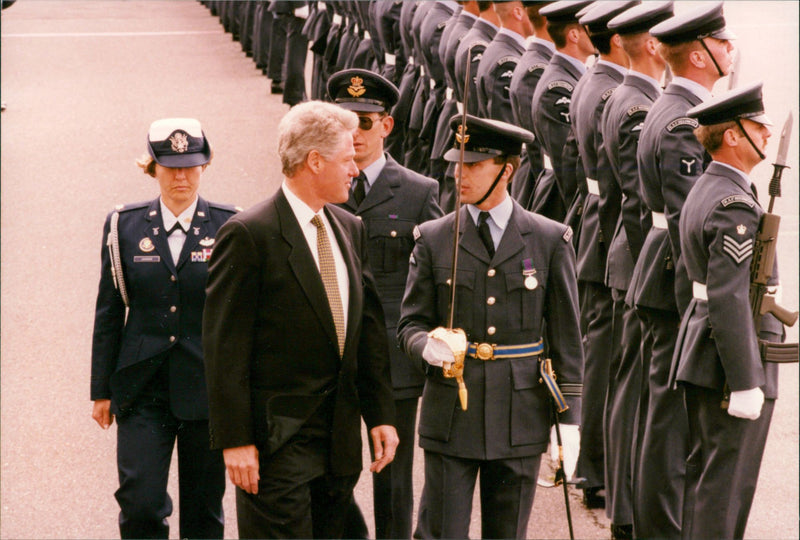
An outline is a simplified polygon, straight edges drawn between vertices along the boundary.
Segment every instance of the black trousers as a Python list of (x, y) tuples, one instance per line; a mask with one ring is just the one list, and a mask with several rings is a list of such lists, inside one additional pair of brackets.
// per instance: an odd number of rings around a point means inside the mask
[(475, 482), (480, 473), (481, 538), (526, 538), (528, 523), (532, 509), (541, 458), (540, 453), (534, 456), (486, 461), (464, 459), (425, 450), (425, 482), (421, 498), (415, 538), (468, 538)]
[[(413, 471), (414, 441), (418, 404), (419, 398), (395, 400), (396, 418), (396, 427), (400, 441), (393, 461), (379, 473), (373, 475), (373, 501), (376, 539), (410, 538), (412, 533), (413, 507)], [(367, 530), (363, 515), (354, 500), (348, 512), (348, 523), (345, 529), (345, 538), (367, 538)], [(374, 460), (374, 452), (371, 447), (371, 454)]]
[(283, 78), (284, 86), (282, 102), (292, 106), (307, 100), (305, 84), (305, 68), (308, 46), (308, 39), (301, 33), (305, 20), (291, 15), (280, 14), (277, 19), (283, 26), (286, 35), (285, 48), (283, 59)]
[(649, 373), (643, 373), (648, 382), (648, 404), (645, 417), (640, 416), (639, 422), (644, 421), (644, 430), (638, 451), (634, 484), (634, 532), (637, 537), (652, 538), (678, 538), (681, 534), (682, 513), (686, 466), (686, 459), (689, 455), (688, 422), (682, 391), (669, 387), (669, 375), (680, 322), (677, 312), (643, 308), (638, 308), (638, 313), (643, 323), (643, 333), (650, 333), (651, 354), (649, 360)]
[(616, 357), (619, 349), (613, 338), (612, 324), (613, 320), (613, 302), (610, 288), (600, 283), (580, 280), (579, 285), (579, 292), (581, 303), (581, 325), (585, 362), (582, 394), (580, 451), (576, 470), (577, 476), (585, 478), (582, 488), (599, 488), (605, 485), (604, 432), (603, 427), (606, 398), (609, 381), (609, 367)]
[(240, 488), (236, 489), (237, 519), (240, 538), (342, 538), (347, 510), (359, 475), (343, 476), (334, 476), (329, 473), (329, 440), (309, 437), (299, 433), (271, 455), (267, 455), (260, 448), (259, 471), (260, 476), (258, 494), (249, 494)]
[(633, 455), (637, 430), (638, 409), (642, 385), (642, 340), (641, 323), (635, 309), (625, 304), (626, 291), (611, 289), (614, 300), (614, 318), (613, 327), (614, 341), (621, 344), (620, 354), (610, 368), (606, 406), (605, 426), (606, 494), (606, 514), (615, 525), (629, 525), (633, 523), (632, 495), (632, 475)]
[(166, 518), (172, 514), (173, 506), (167, 488), (170, 463), (176, 439), (178, 446), (180, 538), (222, 538), (224, 530), (222, 500), (225, 488), (225, 469), (221, 450), (209, 450), (208, 421), (183, 421), (174, 417), (167, 402), (150, 400), (121, 417), (117, 417), (117, 457), (120, 487), (114, 494), (120, 506), (119, 525), (121, 538), (169, 538), (169, 526)]
[(775, 403), (775, 399), (766, 399), (759, 417), (753, 421), (731, 416), (720, 406), (723, 396), (721, 391), (685, 384), (685, 401), (688, 414), (691, 452), (687, 462), (687, 476), (682, 538), (698, 538), (739, 539), (743, 538), (755, 491), (764, 450)]

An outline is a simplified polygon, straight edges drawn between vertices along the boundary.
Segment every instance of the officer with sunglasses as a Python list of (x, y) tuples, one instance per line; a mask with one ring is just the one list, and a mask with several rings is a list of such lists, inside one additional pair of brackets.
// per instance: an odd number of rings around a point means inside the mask
[(349, 200), (340, 206), (363, 218), (369, 237), (369, 261), (375, 277), (385, 315), (390, 348), (391, 375), (397, 414), (396, 423), (400, 442), (394, 462), (373, 479), (376, 538), (411, 538), (413, 496), (412, 473), (415, 427), (418, 402), (425, 380), (424, 374), (401, 350), (396, 337), (397, 323), (409, 265), (408, 261), (414, 245), (413, 231), (416, 225), (444, 215), (438, 204), (438, 182), (399, 165), (384, 149), (384, 142), (395, 123), (389, 112), (399, 98), (398, 89), (384, 77), (363, 69), (349, 69), (333, 74), (328, 81), (327, 88), (331, 99), (342, 107), (354, 111), (359, 117), (359, 126), (354, 134), (355, 162), (360, 171), (354, 182)]

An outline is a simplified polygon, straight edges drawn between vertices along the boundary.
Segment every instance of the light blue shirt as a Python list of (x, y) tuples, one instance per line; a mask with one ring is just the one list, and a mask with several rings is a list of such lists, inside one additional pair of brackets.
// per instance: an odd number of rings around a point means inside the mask
[(587, 70), (587, 66), (575, 58), (557, 51), (554, 53), (554, 57), (559, 56), (565, 59), (577, 68), (581, 74), (585, 74)]
[[(513, 203), (511, 197), (507, 195), (501, 203), (489, 210), (490, 217), (487, 221), (495, 249), (497, 249), (506, 228), (510, 220), (513, 209)], [(478, 224), (479, 214), (483, 211), (473, 205), (469, 204), (465, 206), (477, 228)]]
[[(385, 154), (382, 153), (377, 160), (362, 170), (366, 176), (365, 191), (365, 195), (367, 194), (372, 186), (380, 175), (387, 161)], [(355, 182), (353, 182), (353, 189), (355, 188)]]

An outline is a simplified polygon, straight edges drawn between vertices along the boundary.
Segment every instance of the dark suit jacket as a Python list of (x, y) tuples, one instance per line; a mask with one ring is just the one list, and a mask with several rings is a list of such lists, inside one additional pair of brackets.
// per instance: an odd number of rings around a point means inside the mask
[(376, 280), (386, 320), (386, 331), (389, 342), (391, 376), (395, 400), (421, 396), (425, 373), (411, 362), (401, 349), (396, 336), (401, 303), (409, 267), (409, 257), (414, 246), (413, 228), (418, 224), (441, 217), (443, 213), (438, 204), (438, 183), (398, 164), (394, 159), (387, 155), (387, 161), (381, 173), (360, 205), (356, 205), (353, 195), (342, 207), (362, 218), (367, 228), (370, 265)]
[(346, 343), (343, 358), (339, 356), (335, 327), (321, 277), (301, 229), (281, 189), (273, 197), (240, 214), (219, 231), (216, 249), (210, 265), (203, 330), (209, 398), (209, 418), (212, 449), (256, 444), (262, 454), (272, 453), (315, 418), (328, 417), (331, 441), (330, 472), (336, 475), (357, 474), (361, 469), (361, 415), (369, 428), (394, 422), (394, 406), (391, 392), (384, 318), (372, 275), (367, 264), (367, 236), (361, 221), (340, 208), (328, 205), (325, 209), (348, 269), (350, 286)]
[(486, 48), (478, 65), (476, 76), (476, 84), (479, 109), (479, 113), (483, 117), (510, 123), (514, 122), (510, 99), (510, 86), (513, 74), (525, 49), (511, 36), (505, 33), (498, 32), (492, 41)]
[(215, 204), (199, 198), (194, 217), (177, 265), (173, 263), (157, 197), (154, 201), (128, 205), (119, 210), (118, 229), (123, 272), (130, 303), (128, 313), (112, 278), (111, 262), (106, 244), (110, 227), (110, 213), (105, 222), (101, 255), (102, 265), (96, 308), (92, 353), (91, 400), (110, 399), (115, 414), (133, 404), (164, 361), (164, 353), (170, 352), (169, 379), (169, 396), (171, 409), (178, 418), (189, 420), (206, 419), (208, 414), (201, 342), (201, 323), (208, 267), (207, 258), (213, 250), (217, 231), (235, 211), (232, 207)]

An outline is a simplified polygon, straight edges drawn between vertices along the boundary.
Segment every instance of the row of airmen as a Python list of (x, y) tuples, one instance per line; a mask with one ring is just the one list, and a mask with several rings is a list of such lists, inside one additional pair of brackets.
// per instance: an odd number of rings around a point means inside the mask
[[(699, 117), (687, 111), (710, 100), (713, 85), (731, 72), (734, 34), (726, 28), (721, 1), (675, 15), (673, 2), (606, 1), (539, 2), (206, 2), (243, 44), (252, 43), (252, 57), (273, 81), (284, 84), (284, 102), (291, 104), (307, 99), (304, 91), (289, 98), (289, 83), (312, 52), (311, 98), (342, 102), (365, 116), (359, 131), (370, 132), (373, 122), (381, 124), (380, 158), (355, 160), (367, 182), (356, 180), (350, 206), (385, 243), (377, 274), (391, 274), (412, 249), (411, 226), (455, 209), (455, 160), (445, 156), (457, 140), (452, 123), (463, 113), (520, 127), (533, 135), (525, 141), (509, 192), (523, 208), (573, 227), (584, 364), (581, 395), (580, 440), (576, 473), (587, 507), (605, 507), (615, 537), (742, 537), (747, 520), (777, 388), (777, 367), (766, 363), (761, 377), (731, 385), (731, 372), (708, 383), (705, 364), (693, 371), (679, 360), (681, 315), (705, 294), (706, 276), (691, 276), (681, 255), (680, 217), (687, 195), (712, 158), (695, 135)], [(741, 391), (761, 387), (768, 404), (755, 422), (759, 426), (734, 463), (711, 463), (700, 426), (691, 430), (683, 390), (675, 387), (675, 379), (720, 392), (729, 377), (731, 414), (741, 410)], [(412, 448), (399, 449), (390, 482), (375, 481), (377, 537), (410, 537), (412, 505), (410, 484)], [(370, 190), (379, 184), (368, 168), (376, 162), (391, 164), (401, 216), (411, 215), (407, 228), (396, 213), (368, 212)], [(424, 377), (394, 373), (401, 354), (399, 344), (392, 359), (395, 396), (411, 439)], [(392, 343), (407, 269), (402, 269), (381, 290)], [(730, 121), (742, 107), (759, 125), (760, 87), (750, 87), (721, 106)], [(272, 24), (269, 48), (255, 37), (266, 13), (286, 27), (284, 44)], [(783, 338), (783, 327), (768, 315), (760, 328), (775, 340)], [(437, 179), (438, 193), (433, 202), (418, 175)], [(407, 182), (427, 196), (401, 194), (400, 183)], [(289, 35), (302, 41), (302, 52), (289, 52)], [(727, 245), (745, 246), (740, 226)], [(746, 323), (730, 314), (722, 322), (737, 329)], [(280, 68), (272, 65), (272, 43), (278, 43)], [(364, 535), (365, 528), (354, 527), (348, 536)], [(725, 431), (728, 446), (739, 436)], [(743, 252), (727, 250), (734, 263)], [(498, 128), (498, 140), (514, 132)]]

